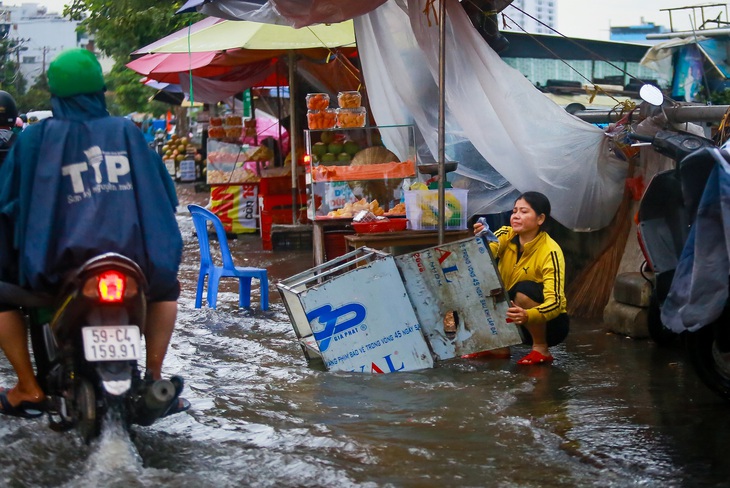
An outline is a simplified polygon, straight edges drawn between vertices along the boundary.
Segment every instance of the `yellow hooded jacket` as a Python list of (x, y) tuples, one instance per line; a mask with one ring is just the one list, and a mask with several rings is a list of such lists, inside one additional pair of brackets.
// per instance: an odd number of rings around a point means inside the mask
[(528, 322), (538, 320), (549, 321), (566, 312), (567, 301), (564, 294), (565, 270), (564, 256), (559, 245), (545, 232), (539, 232), (536, 238), (526, 244), (523, 252), (518, 260), (519, 238), (510, 226), (503, 226), (495, 232), (498, 242), (489, 242), (492, 254), (498, 261), (498, 268), (505, 287), (508, 291), (517, 283), (523, 281), (532, 281), (543, 284), (544, 302), (532, 309), (527, 309)]

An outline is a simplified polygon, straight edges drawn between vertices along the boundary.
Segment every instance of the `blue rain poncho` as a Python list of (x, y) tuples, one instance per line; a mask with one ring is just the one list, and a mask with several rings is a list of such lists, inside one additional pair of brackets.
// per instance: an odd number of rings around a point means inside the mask
[(52, 97), (54, 117), (28, 127), (20, 136), (0, 169), (0, 280), (12, 282), (36, 291), (54, 293), (62, 282), (64, 275), (90, 258), (103, 252), (118, 252), (137, 262), (145, 273), (151, 289), (169, 289), (175, 282), (182, 255), (182, 240), (175, 216), (177, 201), (174, 185), (159, 156), (148, 147), (140, 130), (130, 121), (117, 117), (109, 117), (102, 92), (64, 98)]

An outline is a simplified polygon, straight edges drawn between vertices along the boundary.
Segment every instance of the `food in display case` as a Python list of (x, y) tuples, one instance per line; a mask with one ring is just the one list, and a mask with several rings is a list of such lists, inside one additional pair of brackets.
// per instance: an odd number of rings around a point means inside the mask
[(225, 126), (225, 137), (231, 139), (240, 139), (242, 135), (242, 131), (243, 127), (239, 125), (240, 126)]
[(220, 117), (210, 117), (209, 121), (209, 125), (212, 126), (222, 126), (223, 124), (223, 119)]
[(355, 108), (341, 108), (337, 109), (336, 124), (338, 128), (351, 128), (364, 127), (366, 124), (366, 109), (363, 107), (359, 107)]
[(406, 206), (405, 202), (401, 202), (392, 207), (389, 211), (384, 213), (384, 215), (389, 217), (392, 216), (406, 216)]
[(328, 108), (330, 99), (329, 95), (325, 93), (311, 93), (306, 96), (307, 109), (312, 110), (323, 110)]
[(260, 177), (255, 170), (255, 164), (247, 164), (258, 161), (268, 156), (268, 148), (261, 146), (250, 146), (246, 144), (227, 142), (209, 139), (207, 149), (207, 176), (206, 180), (208, 184), (237, 184), (258, 182)]
[(243, 120), (242, 116), (238, 115), (227, 115), (225, 118), (225, 125), (228, 126), (242, 126), (243, 124)]
[(357, 91), (344, 91), (338, 93), (338, 104), (340, 108), (357, 108), (361, 106), (361, 94)]
[(208, 137), (214, 139), (221, 139), (226, 137), (226, 133), (225, 129), (221, 126), (210, 126), (208, 129)]
[(336, 111), (333, 109), (325, 109), (321, 110), (309, 110), (307, 113), (308, 127), (312, 130), (330, 129), (335, 127), (336, 119)]
[[(350, 218), (354, 212), (364, 205), (370, 206), (373, 202), (377, 202), (378, 215), (387, 215), (391, 217), (402, 217), (406, 214), (403, 202), (403, 189), (417, 178), (416, 165), (415, 132), (412, 125), (371, 127), (305, 131), (305, 144), (312, 163), (308, 171), (308, 183), (310, 187), (309, 215), (311, 219)], [(383, 140), (388, 140), (389, 148), (383, 147)], [(386, 132), (388, 137), (381, 136), (381, 132)]]
[(385, 210), (380, 206), (378, 201), (376, 200), (369, 202), (364, 198), (359, 200), (354, 202), (348, 202), (341, 208), (331, 211), (327, 215), (327, 217), (334, 218), (352, 218), (360, 212), (363, 211), (368, 211), (377, 216), (385, 215)]

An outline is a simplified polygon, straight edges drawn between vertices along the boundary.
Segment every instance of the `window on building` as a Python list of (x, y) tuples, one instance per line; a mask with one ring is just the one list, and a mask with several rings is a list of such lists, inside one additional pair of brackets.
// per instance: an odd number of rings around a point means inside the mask
[(22, 61), (23, 64), (34, 64), (37, 62), (35, 56), (23, 56)]

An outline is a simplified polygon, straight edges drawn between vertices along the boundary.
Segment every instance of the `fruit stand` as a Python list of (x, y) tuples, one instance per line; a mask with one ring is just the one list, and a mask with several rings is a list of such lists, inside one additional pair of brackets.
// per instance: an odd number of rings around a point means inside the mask
[[(400, 126), (348, 127), (304, 131), (306, 150), (312, 159), (311, 168), (307, 176), (307, 184), (311, 187), (308, 202), (308, 215), (313, 224), (313, 240), (314, 260), (317, 265), (346, 252), (345, 236), (355, 234), (351, 221), (359, 211), (365, 210), (390, 219), (405, 219), (404, 190), (416, 176), (415, 136), (413, 126), (400, 124)], [(394, 141), (393, 150), (385, 147), (383, 139)]]
[(185, 137), (179, 137), (176, 135), (172, 135), (169, 140), (161, 148), (162, 152), (161, 156), (168, 172), (175, 181), (188, 182), (196, 181), (201, 178), (202, 166), (202, 158), (193, 144)]

